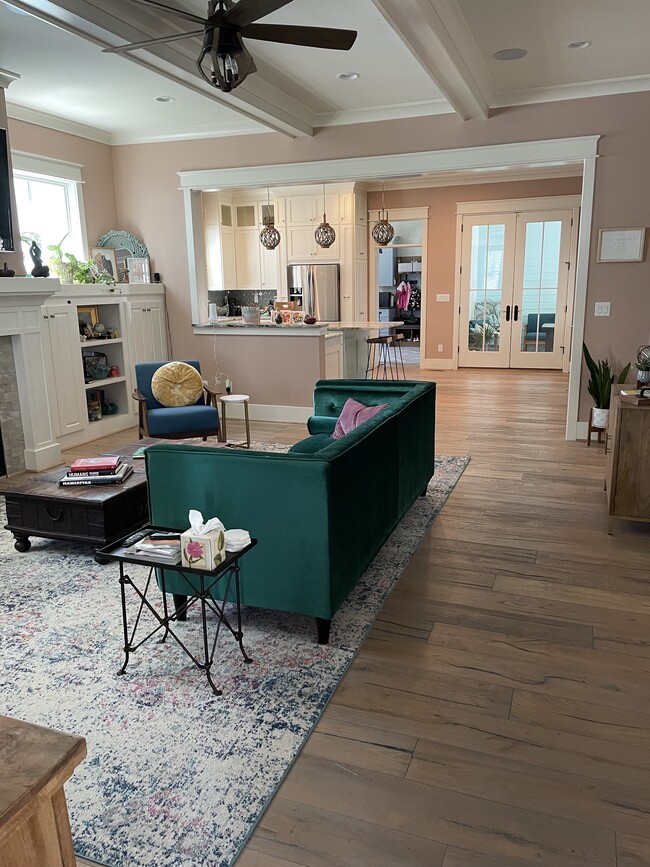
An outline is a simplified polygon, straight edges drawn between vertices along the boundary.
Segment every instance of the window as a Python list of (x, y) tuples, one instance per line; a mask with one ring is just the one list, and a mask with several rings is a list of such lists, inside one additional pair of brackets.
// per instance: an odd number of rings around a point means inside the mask
[[(48, 246), (58, 244), (65, 238), (62, 245), (64, 252), (74, 254), (78, 259), (86, 260), (88, 256), (81, 191), (81, 167), (74, 164), (17, 153), (13, 153), (14, 181), (18, 219), (22, 236), (37, 236), (44, 264), (50, 257)], [(22, 243), (26, 271), (29, 275), (34, 266), (29, 253), (29, 243)]]

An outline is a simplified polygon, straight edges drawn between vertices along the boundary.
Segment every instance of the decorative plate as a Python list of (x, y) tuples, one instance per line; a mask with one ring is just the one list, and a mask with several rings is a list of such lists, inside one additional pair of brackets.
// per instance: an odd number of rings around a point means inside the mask
[(133, 257), (144, 258), (149, 256), (146, 246), (137, 238), (129, 232), (118, 230), (111, 230), (98, 239), (97, 246), (118, 249), (125, 249), (129, 251)]

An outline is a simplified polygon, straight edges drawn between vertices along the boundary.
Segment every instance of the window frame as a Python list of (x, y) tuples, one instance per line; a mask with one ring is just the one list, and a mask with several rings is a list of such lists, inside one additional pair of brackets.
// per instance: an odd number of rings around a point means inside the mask
[[(83, 261), (88, 258), (88, 246), (83, 195), (82, 165), (52, 158), (43, 157), (19, 151), (12, 151), (13, 177), (14, 184), (17, 178), (28, 181), (39, 181), (56, 185), (64, 189), (68, 221), (71, 227), (70, 236), (66, 252), (71, 252)], [(19, 213), (18, 218), (21, 233), (28, 230), (22, 225)]]

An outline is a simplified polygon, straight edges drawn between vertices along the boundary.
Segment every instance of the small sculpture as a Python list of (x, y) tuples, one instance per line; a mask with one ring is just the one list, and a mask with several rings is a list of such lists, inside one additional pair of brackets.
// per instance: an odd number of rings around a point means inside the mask
[(49, 277), (50, 270), (48, 266), (43, 265), (41, 257), (41, 250), (36, 241), (32, 241), (29, 249), (30, 255), (34, 264), (34, 268), (32, 269), (31, 274), (34, 277)]

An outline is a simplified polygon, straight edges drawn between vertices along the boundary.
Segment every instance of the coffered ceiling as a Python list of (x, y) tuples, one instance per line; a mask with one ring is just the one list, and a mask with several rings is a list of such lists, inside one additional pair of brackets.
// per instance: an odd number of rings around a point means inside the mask
[[(101, 47), (181, 32), (194, 26), (126, 0), (0, 0), (0, 68), (21, 75), (7, 92), (8, 115), (115, 144), (276, 131), (295, 136), (312, 135), (317, 127), (455, 111), (463, 119), (488, 118), (492, 109), (513, 104), (650, 89), (650, 53), (647, 49), (647, 34), (650, 30), (650, 3), (643, 0), (457, 0), (295, 0), (266, 18), (264, 22), (350, 28), (359, 32), (352, 50), (343, 52), (247, 41), (259, 71), (229, 95), (207, 86), (195, 69), (200, 40), (188, 39), (120, 55), (102, 54)], [(169, 4), (204, 16), (207, 0), (164, 0)], [(493, 53), (514, 48), (527, 50), (523, 59), (496, 61)], [(359, 72), (357, 80), (341, 81), (338, 73)], [(570, 43), (586, 43), (587, 47), (569, 48)], [(155, 100), (160, 96), (173, 98), (164, 104)]]

